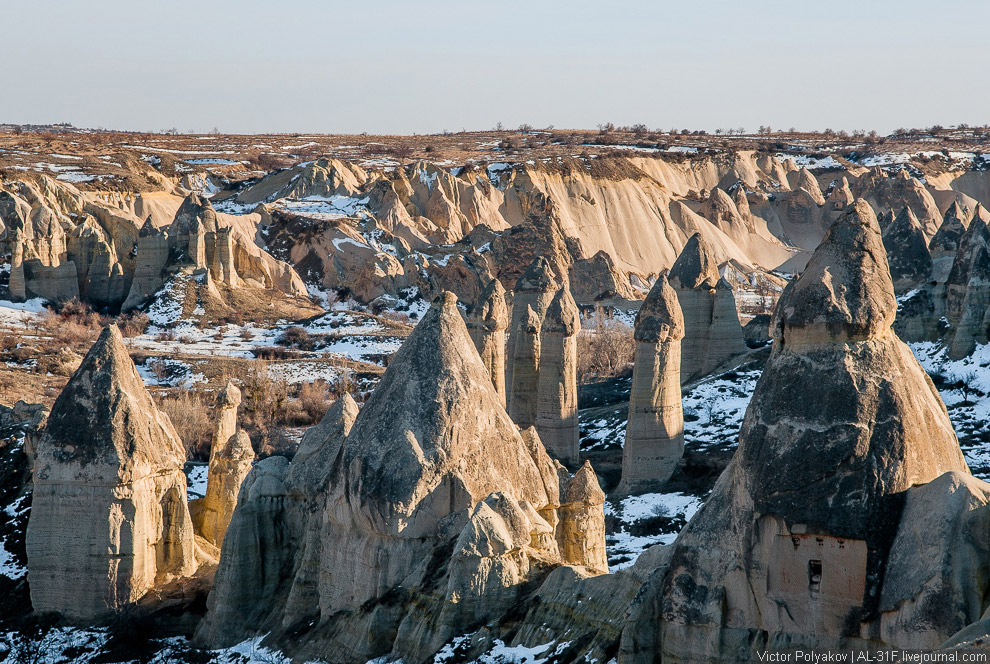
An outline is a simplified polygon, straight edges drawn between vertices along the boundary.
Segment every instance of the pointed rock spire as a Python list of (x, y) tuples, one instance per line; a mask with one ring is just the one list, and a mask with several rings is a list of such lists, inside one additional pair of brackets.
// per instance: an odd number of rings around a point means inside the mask
[(885, 335), (893, 322), (897, 306), (880, 229), (872, 209), (863, 199), (857, 199), (829, 229), (801, 276), (787, 286), (775, 310), (771, 326), (776, 344), (861, 340)]
[[(786, 289), (775, 313), (777, 336), (742, 423), (737, 451), (704, 506), (676, 538), (661, 589), (647, 600), (657, 606), (655, 642), (660, 656), (677, 657), (677, 653), (704, 652), (710, 659), (732, 661), (741, 656), (732, 634), (764, 632), (768, 642), (787, 642), (799, 635), (810, 638), (809, 647), (836, 648), (849, 637), (847, 617), (855, 612), (858, 630), (880, 631), (879, 599), (884, 578), (892, 572), (886, 557), (901, 514), (900, 496), (913, 485), (929, 482), (947, 471), (968, 472), (950, 421), (939, 395), (908, 347), (887, 330), (897, 307), (877, 222), (867, 202), (858, 200), (831, 227), (802, 275)], [(725, 606), (738, 607), (727, 615)]]
[(932, 273), (933, 261), (921, 224), (908, 206), (904, 206), (899, 214), (883, 233), (882, 238), (887, 255), (891, 276), (895, 284), (902, 283), (913, 285), (929, 279)]
[(504, 406), (506, 396), (505, 376), (506, 350), (505, 330), (508, 326), (508, 313), (505, 301), (505, 291), (497, 277), (491, 281), (482, 292), (477, 303), (471, 310), (467, 318), (468, 328), (480, 356), (489, 372), (493, 384)]
[(684, 425), (680, 386), (681, 342), (685, 334), (685, 323), (676, 294), (662, 273), (653, 286), (637, 315), (634, 335), (636, 346), (625, 443), (623, 447), (622, 475), (619, 492), (625, 494), (659, 489), (672, 475), (683, 453), (683, 429)]
[[(326, 548), (323, 564), (330, 582), (320, 590), (322, 610), (355, 608), (405, 579), (446, 533), (443, 523), (463, 523), (472, 508), (491, 493), (502, 491), (517, 500), (527, 500), (538, 511), (554, 504), (558, 497), (548, 495), (539, 466), (500, 403), (486, 370), (471, 341), (452, 292), (438, 298), (395, 355), (380, 382), (358, 416), (344, 444), (340, 468), (347, 481), (331, 482), (327, 513), (335, 530), (334, 545)], [(366, 555), (354, 557), (355, 547), (362, 547)]]
[(953, 255), (959, 248), (962, 237), (968, 227), (961, 210), (956, 202), (953, 202), (944, 215), (942, 223), (930, 241), (929, 246), (933, 256)]
[(551, 455), (566, 463), (575, 464), (579, 461), (579, 437), (577, 415), (577, 335), (580, 329), (580, 313), (566, 285), (557, 294), (548, 309), (541, 328), (539, 376), (537, 402), (536, 429)]
[(637, 342), (658, 343), (682, 340), (685, 334), (684, 318), (675, 292), (668, 281), (667, 275), (660, 274), (640, 308), (635, 321), (634, 338)]
[(715, 252), (706, 239), (699, 233), (695, 233), (687, 242), (671, 268), (668, 277), (673, 287), (685, 289), (703, 288), (712, 289), (719, 280), (718, 263)]
[(27, 547), (32, 603), (36, 611), (57, 611), (75, 620), (99, 619), (139, 599), (156, 584), (196, 571), (193, 528), (186, 501), (185, 452), (170, 421), (156, 406), (131, 361), (119, 330), (114, 324), (107, 326), (54, 403), (45, 432), (37, 443), (32, 510), (28, 528)]

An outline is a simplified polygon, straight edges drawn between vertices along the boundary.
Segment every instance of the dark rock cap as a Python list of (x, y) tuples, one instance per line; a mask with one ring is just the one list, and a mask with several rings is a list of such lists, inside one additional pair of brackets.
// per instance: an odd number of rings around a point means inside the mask
[(897, 305), (880, 230), (875, 214), (866, 201), (857, 198), (831, 226), (801, 275), (787, 286), (774, 312), (772, 327), (775, 341), (786, 343), (793, 332), (804, 328), (805, 341), (825, 343), (832, 341), (861, 340), (880, 335), (892, 325)]
[(636, 341), (657, 343), (681, 340), (685, 334), (685, 328), (683, 316), (675, 291), (670, 285), (666, 275), (660, 274), (640, 308), (636, 318), (634, 337)]
[(713, 288), (719, 279), (718, 266), (714, 251), (706, 240), (699, 233), (695, 233), (688, 241), (671, 268), (668, 277), (673, 287), (690, 289), (697, 288)]
[(547, 310), (543, 320), (541, 329), (542, 333), (564, 336), (572, 336), (580, 332), (580, 313), (570, 291), (569, 287), (565, 286), (558, 291)]
[(530, 265), (517, 281), (515, 287), (515, 293), (543, 293), (555, 291), (559, 286), (549, 263), (544, 256), (538, 256)]

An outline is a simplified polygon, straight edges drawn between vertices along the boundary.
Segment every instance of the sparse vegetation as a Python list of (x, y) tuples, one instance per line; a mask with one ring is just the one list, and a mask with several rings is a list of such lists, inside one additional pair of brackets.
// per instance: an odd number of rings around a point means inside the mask
[(188, 458), (192, 460), (207, 461), (209, 457), (213, 425), (213, 413), (204, 394), (197, 391), (182, 390), (159, 399), (159, 405), (166, 414), (168, 414), (176, 431), (186, 448)]
[(627, 373), (634, 354), (633, 330), (630, 326), (612, 316), (602, 307), (597, 307), (578, 336), (578, 372), (580, 381), (610, 377)]

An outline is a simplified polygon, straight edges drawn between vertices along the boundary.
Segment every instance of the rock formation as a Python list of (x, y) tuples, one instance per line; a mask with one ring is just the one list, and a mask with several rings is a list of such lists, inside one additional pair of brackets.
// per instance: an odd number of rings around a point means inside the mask
[(605, 497), (589, 461), (585, 462), (572, 478), (568, 478), (565, 471), (561, 473), (561, 493), (559, 513), (560, 524), (558, 528), (557, 539), (561, 556), (565, 563), (582, 566), (600, 573), (608, 573), (608, 566), (605, 545), (605, 525), (603, 508)]
[(502, 404), (506, 406), (505, 365), (506, 343), (505, 330), (508, 325), (508, 314), (505, 302), (505, 291), (498, 279), (493, 279), (483, 291), (477, 304), (472, 307), (467, 318), (469, 332), (481, 358), (490, 373), (492, 382)]
[(681, 342), (685, 334), (684, 321), (677, 298), (665, 275), (660, 275), (637, 314), (634, 335), (636, 347), (627, 427), (622, 459), (622, 477), (618, 493), (642, 493), (662, 486), (672, 475), (684, 451), (683, 431), (684, 425), (680, 386)]
[(731, 286), (720, 277), (714, 251), (700, 233), (691, 237), (672, 267), (668, 278), (676, 293), (683, 316), (685, 329), (681, 360), (681, 381), (686, 382), (697, 379), (718, 367), (730, 358), (745, 352), (745, 345)]
[(951, 332), (950, 355), (951, 359), (959, 359), (971, 353), (977, 344), (985, 344), (988, 340), (987, 325), (990, 321), (988, 314), (990, 310), (990, 230), (984, 220), (976, 218), (971, 221), (968, 228), (961, 238), (945, 287), (945, 309)]
[[(509, 329), (509, 338), (507, 350), (507, 357), (513, 358), (513, 362), (507, 364), (506, 373), (507, 398), (509, 403), (513, 404), (513, 393), (517, 380), (512, 376), (515, 370), (516, 342), (522, 335), (516, 333), (522, 324), (527, 312), (527, 308), (531, 308), (536, 318), (538, 331), (546, 311), (559, 288), (558, 281), (548, 261), (542, 256), (538, 256), (517, 281), (512, 298), (512, 311)], [(537, 389), (538, 372), (519, 380), (521, 387), (526, 394), (535, 394)], [(523, 429), (530, 424), (518, 423)], [(510, 408), (510, 415), (514, 411)]]
[(218, 412), (211, 444), (207, 489), (204, 497), (189, 504), (197, 533), (216, 547), (220, 548), (235, 508), (240, 487), (251, 468), (255, 455), (251, 442), (245, 431), (237, 429), (237, 410), (241, 400), (240, 390), (229, 380), (218, 398), (217, 407)]
[(613, 258), (610, 254), (603, 250), (598, 252), (592, 257), (575, 261), (569, 271), (569, 285), (576, 300), (583, 302), (595, 302), (610, 298), (620, 298), (633, 299), (636, 295), (630, 283), (630, 275), (617, 267)]
[(474, 625), (490, 621), (514, 609), (524, 589), (564, 562), (574, 564), (583, 576), (605, 572), (603, 494), (589, 464), (572, 477), (549, 457), (533, 428), (521, 434), (501, 405), (485, 366), (472, 343), (452, 293), (437, 300), (397, 353), (371, 398), (353, 419), (353, 402), (341, 399), (318, 427), (308, 431), (292, 464), (275, 456), (258, 463), (245, 480), (223, 549), (206, 619), (197, 637), (210, 645), (236, 642), (249, 634), (270, 632), (304, 659), (333, 653), (337, 661), (361, 661), (390, 654), (412, 662), (426, 661), (445, 643)]
[(193, 527), (186, 504), (185, 453), (168, 417), (159, 410), (142, 383), (115, 324), (106, 327), (54, 404), (45, 432), (37, 443), (34, 476), (34, 497), (27, 538), (32, 603), (36, 612), (57, 611), (76, 621), (98, 620), (137, 600), (158, 584), (195, 572), (197, 564)]
[(579, 441), (577, 403), (577, 335), (580, 330), (580, 314), (566, 284), (555, 296), (548, 309), (542, 323), (540, 337), (539, 372), (537, 398), (536, 429), (550, 454), (564, 463), (574, 465), (579, 461)]
[(511, 386), (508, 412), (512, 419), (519, 427), (524, 429), (536, 424), (541, 353), (541, 323), (539, 317), (528, 304), (525, 313), (514, 331), (515, 342), (509, 346), (514, 349), (511, 363), (514, 368), (511, 374), (513, 383)]
[(156, 228), (149, 217), (140, 230), (137, 246), (137, 257), (135, 270), (131, 285), (130, 290), (121, 308), (125, 311), (130, 310), (146, 301), (156, 293), (165, 283), (164, 271), (169, 259), (169, 246), (167, 233)]
[(958, 249), (960, 241), (969, 226), (958, 203), (955, 202), (947, 209), (941, 224), (929, 243), (929, 247), (933, 257), (953, 256)]
[(880, 638), (886, 643), (902, 648), (932, 650), (938, 648), (948, 637), (981, 618), (990, 586), (987, 574), (990, 569), (990, 542), (987, 538), (990, 526), (990, 484), (958, 471), (951, 471), (926, 484), (908, 489), (896, 536), (891, 546), (879, 604), (880, 618)]
[[(797, 645), (818, 648), (865, 647), (878, 625), (883, 573), (900, 516), (899, 494), (915, 484), (927, 483), (947, 471), (968, 472), (943, 404), (929, 378), (890, 328), (897, 307), (878, 224), (868, 204), (857, 200), (830, 229), (803, 274), (786, 288), (773, 317), (774, 348), (744, 418), (737, 452), (707, 502), (678, 537), (659, 593), (662, 597), (642, 618), (654, 624), (654, 636), (637, 635), (637, 640), (655, 643), (664, 661), (734, 661), (756, 650)], [(640, 652), (635, 661), (654, 661), (654, 652)], [(822, 395), (817, 399), (794, 398), (811, 394)]]
[(915, 287), (920, 283), (928, 281), (932, 277), (933, 260), (921, 226), (911, 209), (905, 206), (893, 221), (883, 232), (882, 237), (895, 290), (899, 292)]

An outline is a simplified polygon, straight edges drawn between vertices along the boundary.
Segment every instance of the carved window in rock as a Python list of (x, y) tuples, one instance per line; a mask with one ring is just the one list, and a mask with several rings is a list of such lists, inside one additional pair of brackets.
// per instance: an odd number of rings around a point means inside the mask
[(790, 534), (777, 536), (769, 571), (768, 590), (771, 595), (807, 595), (811, 593), (858, 602), (862, 601), (865, 590), (867, 548), (865, 542), (820, 534)]

